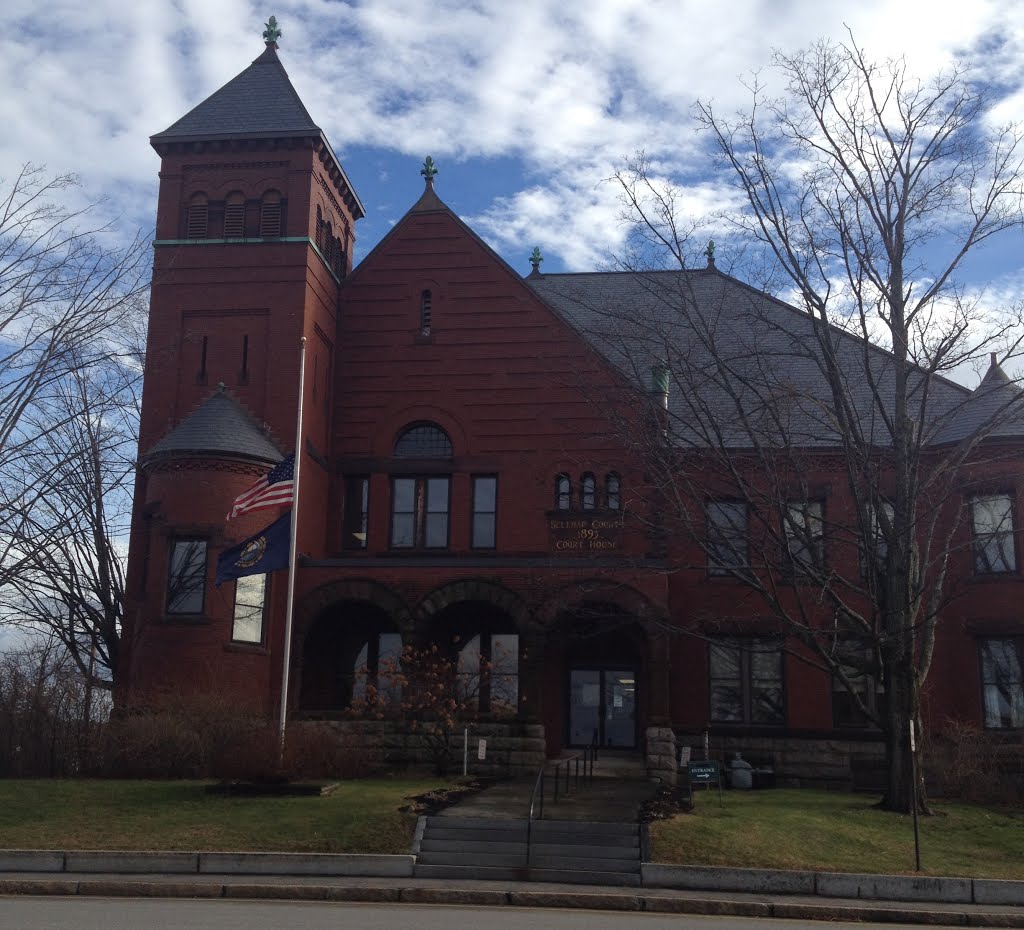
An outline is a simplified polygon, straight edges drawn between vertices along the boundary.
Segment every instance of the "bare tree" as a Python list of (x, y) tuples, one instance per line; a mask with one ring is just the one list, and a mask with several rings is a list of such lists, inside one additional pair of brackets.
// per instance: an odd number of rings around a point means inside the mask
[(122, 563), (137, 417), (137, 390), (141, 360), (131, 335), (140, 327), (142, 299), (148, 278), (145, 243), (138, 237), (126, 246), (107, 247), (108, 228), (91, 222), (91, 207), (72, 212), (59, 204), (76, 182), (72, 176), (47, 177), (43, 169), (29, 165), (0, 193), (0, 564), (0, 623), (47, 627), (57, 635), (83, 673), (100, 669), (97, 680), (106, 682), (115, 661), (120, 614)]
[[(1021, 226), (1024, 185), (1020, 136), (1016, 127), (991, 128), (989, 102), (958, 67), (922, 83), (909, 75), (903, 59), (872, 64), (852, 40), (844, 44), (822, 42), (796, 55), (775, 54), (775, 67), (787, 82), (785, 97), (769, 100), (755, 81), (752, 110), (731, 120), (703, 102), (695, 110), (724, 169), (738, 185), (745, 207), (714, 218), (733, 232), (734, 254), (760, 291), (717, 273), (713, 243), (705, 250), (708, 271), (683, 271), (692, 261), (693, 228), (676, 210), (681, 192), (642, 154), (616, 175), (633, 229), (626, 266), (636, 274), (627, 332), (619, 309), (578, 306), (612, 357), (644, 380), (656, 360), (655, 395), (673, 399), (655, 408), (651, 428), (632, 437), (662, 498), (667, 531), (683, 533), (711, 569), (741, 580), (799, 644), (799, 656), (824, 668), (844, 687), (852, 703), (884, 733), (888, 774), (884, 807), (906, 811), (912, 804), (910, 727), (921, 723), (920, 692), (931, 668), (937, 626), (956, 587), (948, 569), (963, 528), (963, 484), (1006, 451), (994, 439), (1021, 436), (1021, 394), (995, 363), (974, 395), (943, 376), (998, 351), (1002, 363), (1017, 357), (1022, 332), (1019, 307), (996, 314), (957, 283), (966, 258), (991, 238)], [(876, 703), (863, 683), (871, 679), (884, 686), (884, 700)], [(825, 505), (826, 485), (842, 476), (843, 491)], [(766, 295), (772, 288), (785, 296), (790, 307)]]

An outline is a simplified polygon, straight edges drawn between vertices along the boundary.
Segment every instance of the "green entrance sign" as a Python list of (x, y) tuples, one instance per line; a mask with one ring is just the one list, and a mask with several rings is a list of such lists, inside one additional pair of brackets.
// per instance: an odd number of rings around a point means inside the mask
[(717, 761), (688, 762), (688, 769), (689, 777), (692, 782), (716, 782), (720, 780), (719, 765)]

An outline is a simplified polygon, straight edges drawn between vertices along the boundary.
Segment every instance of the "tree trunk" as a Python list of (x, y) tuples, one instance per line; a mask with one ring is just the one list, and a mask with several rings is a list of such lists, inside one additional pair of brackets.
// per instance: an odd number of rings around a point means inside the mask
[(885, 793), (878, 807), (884, 810), (908, 814), (912, 812), (914, 800), (914, 779), (917, 779), (917, 804), (919, 814), (930, 814), (919, 765), (915, 765), (911, 746), (910, 727), (913, 720), (920, 748), (919, 736), (921, 732), (917, 689), (914, 681), (908, 676), (905, 667), (901, 673), (896, 662), (886, 677), (887, 687), (886, 698), (887, 702), (885, 744), (887, 776)]

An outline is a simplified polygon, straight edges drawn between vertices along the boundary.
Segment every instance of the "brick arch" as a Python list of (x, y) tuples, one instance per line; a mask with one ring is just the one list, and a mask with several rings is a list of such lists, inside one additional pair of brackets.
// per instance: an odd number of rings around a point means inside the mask
[(389, 587), (369, 579), (351, 579), (326, 583), (316, 588), (306, 594), (297, 605), (294, 636), (296, 642), (303, 642), (311, 626), (326, 608), (343, 601), (358, 601), (371, 604), (386, 612), (394, 621), (399, 630), (405, 631), (410, 629), (412, 624), (412, 614), (405, 600)]
[(632, 586), (601, 579), (588, 579), (565, 584), (542, 604), (537, 612), (537, 620), (541, 627), (552, 628), (557, 624), (560, 616), (578, 606), (596, 603), (612, 605), (621, 609), (623, 613), (635, 619), (648, 632), (653, 625), (667, 617), (664, 609), (656, 605), (645, 595)]
[(527, 605), (516, 593), (501, 585), (481, 579), (467, 579), (448, 583), (435, 589), (423, 598), (415, 609), (416, 624), (425, 625), (437, 614), (446, 608), (463, 602), (474, 601), (487, 603), (501, 610), (510, 616), (518, 629), (524, 629), (530, 624), (531, 614)]

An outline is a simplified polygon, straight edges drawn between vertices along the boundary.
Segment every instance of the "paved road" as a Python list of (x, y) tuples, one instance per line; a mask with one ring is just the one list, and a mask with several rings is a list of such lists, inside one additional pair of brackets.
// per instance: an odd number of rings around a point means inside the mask
[(526, 909), (304, 902), (300, 903), (203, 900), (8, 897), (0, 899), (0, 927), (21, 930), (240, 930), (481, 930), (618, 930), (625, 927), (635, 930), (821, 930), (892, 930), (892, 925), (801, 922), (727, 917), (694, 917), (656, 914)]

